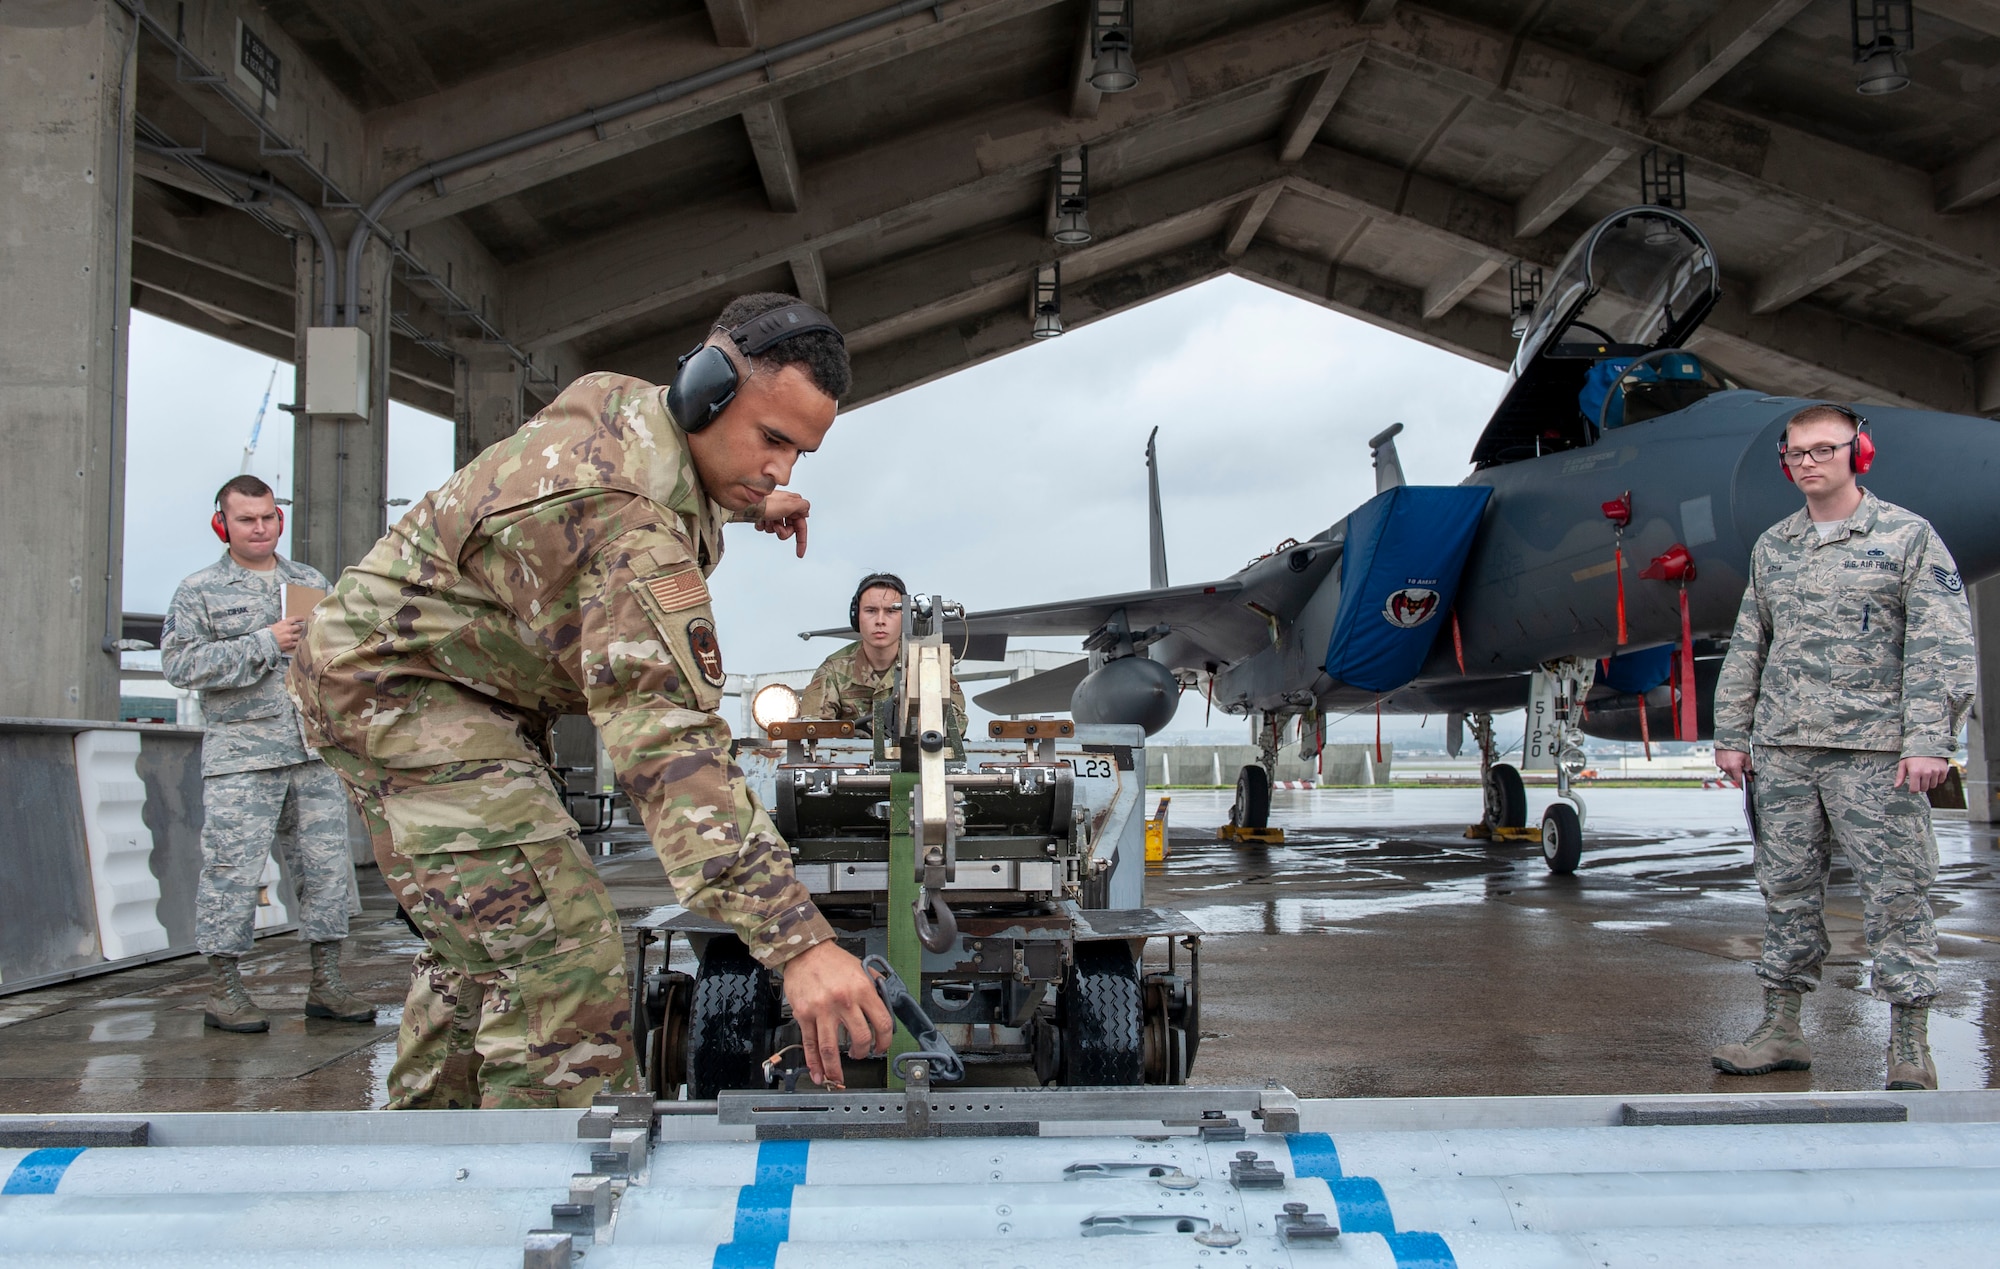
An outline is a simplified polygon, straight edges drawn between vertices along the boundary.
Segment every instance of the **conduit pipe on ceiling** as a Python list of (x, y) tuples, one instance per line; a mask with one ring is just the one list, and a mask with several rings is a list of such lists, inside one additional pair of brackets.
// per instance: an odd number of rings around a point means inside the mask
[(280, 183), (203, 158), (144, 141), (134, 141), (140, 151), (183, 162), (226, 182), (234, 182), (283, 200), (298, 213), (316, 243), (325, 281), (320, 303), (322, 325), (331, 326), (338, 323), (337, 285), (339, 274), (339, 258), (324, 220), (307, 201)]
[(417, 187), (586, 129), (593, 129), (648, 108), (669, 102), (731, 79), (925, 11), (937, 11), (936, 0), (906, 0), (656, 87), (605, 106), (593, 108), (419, 167), (392, 182), (371, 201), (349, 241), (345, 262), (345, 318), (348, 325), (358, 324), (361, 257), (368, 237), (391, 206)]

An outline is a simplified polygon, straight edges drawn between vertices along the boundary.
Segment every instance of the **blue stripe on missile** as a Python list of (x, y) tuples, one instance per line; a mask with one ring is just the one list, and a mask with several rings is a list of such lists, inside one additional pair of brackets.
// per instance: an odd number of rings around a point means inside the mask
[(53, 1195), (67, 1170), (84, 1151), (82, 1147), (37, 1149), (24, 1156), (12, 1170), (0, 1192), (5, 1195)]
[(809, 1149), (807, 1141), (766, 1141), (759, 1145), (753, 1184), (739, 1188), (732, 1242), (717, 1246), (712, 1263), (714, 1269), (774, 1269), (779, 1247), (788, 1237), (794, 1187), (805, 1182)]
[(1456, 1269), (1456, 1261), (1445, 1239), (1433, 1232), (1397, 1232), (1391, 1207), (1378, 1180), (1344, 1175), (1338, 1150), (1330, 1135), (1323, 1133), (1294, 1133), (1286, 1135), (1296, 1177), (1325, 1179), (1336, 1203), (1339, 1225), (1344, 1233), (1373, 1233), (1383, 1236), (1400, 1269)]

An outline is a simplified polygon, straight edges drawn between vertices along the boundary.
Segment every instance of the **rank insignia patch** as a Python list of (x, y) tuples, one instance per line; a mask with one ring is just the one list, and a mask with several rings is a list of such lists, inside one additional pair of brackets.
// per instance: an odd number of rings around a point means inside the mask
[(1950, 593), (1956, 594), (1962, 592), (1964, 587), (1961, 577), (1956, 571), (1949, 571), (1935, 565), (1930, 568), (1934, 579), (1940, 588)]
[(680, 572), (647, 580), (644, 584), (666, 613), (709, 604), (710, 596), (699, 568), (689, 568)]
[(711, 686), (721, 688), (725, 682), (723, 664), (715, 629), (709, 618), (699, 617), (688, 621), (686, 628), (690, 649), (704, 678)]

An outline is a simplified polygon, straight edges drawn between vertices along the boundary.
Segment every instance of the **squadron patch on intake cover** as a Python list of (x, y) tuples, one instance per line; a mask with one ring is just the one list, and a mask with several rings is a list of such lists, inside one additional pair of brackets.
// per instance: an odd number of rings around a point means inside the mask
[(666, 613), (709, 604), (710, 596), (699, 568), (689, 568), (679, 572), (649, 579), (644, 584)]
[(712, 687), (724, 687), (725, 679), (722, 659), (715, 629), (711, 621), (705, 617), (697, 617), (687, 623), (686, 630), (690, 649), (704, 678)]

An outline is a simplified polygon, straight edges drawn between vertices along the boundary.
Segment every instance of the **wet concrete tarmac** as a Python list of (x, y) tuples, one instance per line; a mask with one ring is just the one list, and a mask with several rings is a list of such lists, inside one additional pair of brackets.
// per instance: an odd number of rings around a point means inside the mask
[[(1591, 790), (1584, 865), (1573, 878), (1549, 875), (1534, 844), (1487, 845), (1461, 836), (1480, 806), (1474, 789), (1277, 791), (1272, 818), (1289, 832), (1283, 847), (1241, 848), (1214, 841), (1228, 795), (1185, 791), (1172, 794), (1173, 856), (1148, 879), (1148, 902), (1183, 909), (1205, 929), (1203, 1033), (1194, 1077), (1205, 1084), (1279, 1081), (1304, 1096), (1751, 1092), (1880, 1087), (1889, 1007), (1863, 994), (1866, 954), (1852, 879), (1838, 866), (1827, 906), (1834, 950), (1805, 1018), (1817, 1055), (1813, 1070), (1744, 1079), (1714, 1073), (1706, 1053), (1754, 1025), (1760, 997), (1752, 972), (1762, 920), (1737, 793), (1725, 790)], [(350, 987), (386, 1005), (374, 1027), (302, 1019), (308, 958), (292, 935), (264, 939), (243, 966), (253, 993), (273, 1015), (272, 1033), (238, 1037), (201, 1028), (206, 968), (193, 957), (0, 998), (0, 1112), (360, 1108), (381, 1104), (409, 960), (417, 949), (371, 870), (364, 870), (364, 901), (345, 966)], [(1942, 936), (1943, 990), (1932, 1016), (1932, 1043), (1944, 1087), (2000, 1087), (2000, 853), (1992, 831), (1940, 816), (1941, 872), (1933, 895)], [(601, 862), (616, 903), (630, 917), (672, 900), (649, 850)]]

